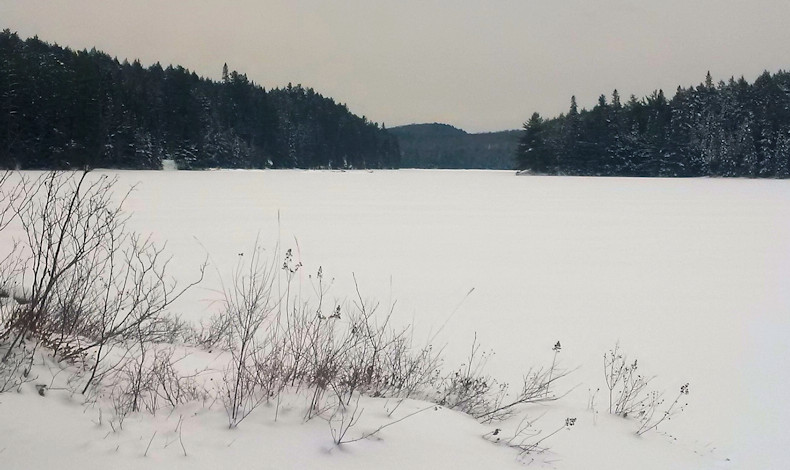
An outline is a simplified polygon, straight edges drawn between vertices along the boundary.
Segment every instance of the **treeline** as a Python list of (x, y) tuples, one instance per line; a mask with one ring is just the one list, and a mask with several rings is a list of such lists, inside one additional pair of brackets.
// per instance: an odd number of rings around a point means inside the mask
[(163, 67), (157, 63), (145, 69), (139, 61), (123, 62), (95, 50), (74, 51), (33, 38), (25, 40), (5, 29), (0, 35), (0, 166), (7, 168), (35, 168), (58, 169), (92, 167), (150, 169), (160, 168), (162, 159), (172, 159), (182, 168), (384, 168), (400, 166), (397, 139), (376, 123), (354, 115), (343, 105), (299, 85), (266, 91), (242, 74), (224, 67), (221, 81), (211, 81), (179, 66)]
[(639, 100), (633, 96), (623, 105), (616, 89), (609, 100), (602, 95), (593, 109), (578, 111), (574, 96), (569, 112), (556, 118), (545, 120), (536, 112), (525, 124), (517, 151), (516, 161), (519, 169), (542, 174), (626, 176), (728, 176), (788, 178), (790, 170), (790, 73), (781, 71), (773, 75), (765, 71), (752, 85), (742, 78), (714, 84), (709, 73), (704, 83), (696, 87), (679, 88), (670, 101), (661, 90)]
[(446, 124), (432, 123), (434, 124), (414, 124), (391, 128), (390, 132), (398, 137), (401, 151), (401, 166), (405, 168), (477, 169), (514, 169), (513, 156), (519, 143), (520, 131), (508, 131), (472, 134)]

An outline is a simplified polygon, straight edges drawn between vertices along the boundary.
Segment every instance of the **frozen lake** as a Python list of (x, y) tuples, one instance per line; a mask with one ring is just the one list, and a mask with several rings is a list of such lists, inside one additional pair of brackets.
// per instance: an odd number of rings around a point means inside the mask
[(436, 342), (447, 345), (448, 360), (461, 361), (474, 337), (497, 352), (488, 367), (493, 374), (515, 382), (526, 367), (551, 363), (553, 343), (562, 341), (562, 366), (579, 368), (564, 384), (577, 387), (566, 399), (570, 408), (585, 409), (589, 388), (604, 387), (601, 356), (617, 342), (669, 396), (684, 382), (691, 382), (690, 407), (667, 428), (701, 452), (716, 452), (750, 468), (767, 468), (787, 462), (790, 408), (785, 398), (790, 379), (790, 288), (790, 182), (769, 180), (581, 178), (514, 176), (512, 172), (399, 170), (367, 172), (283, 171), (119, 172), (119, 189), (138, 183), (127, 202), (134, 227), (167, 242), (174, 259), (171, 273), (185, 279), (191, 278), (207, 252), (213, 264), (205, 283), (178, 306), (185, 318), (200, 319), (216, 308), (218, 272), (227, 280), (241, 252), (249, 252), (257, 236), (266, 250), (291, 248), (303, 266), (300, 281), (303, 292), (313, 291), (308, 275), (322, 265), (325, 275), (336, 279), (329, 298), (352, 299), (354, 272), (364, 296), (388, 306), (395, 302), (398, 321), (411, 322), (426, 335), (446, 324)]

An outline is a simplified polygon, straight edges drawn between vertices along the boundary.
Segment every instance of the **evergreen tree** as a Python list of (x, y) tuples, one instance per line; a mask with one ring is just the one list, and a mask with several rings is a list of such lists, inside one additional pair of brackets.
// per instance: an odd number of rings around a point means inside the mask
[(213, 82), (179, 66), (154, 64), (146, 69), (138, 62), (120, 61), (94, 49), (74, 52), (33, 38), (24, 41), (6, 29), (0, 35), (0, 165), (9, 168), (80, 168), (84, 167), (159, 168), (163, 158), (175, 159), (182, 168), (231, 167), (325, 167), (335, 165), (389, 167), (399, 165), (399, 151), (396, 138), (366, 119), (355, 116), (344, 106), (309, 89), (265, 90), (248, 79), (246, 75), (223, 66), (221, 82)]
[(574, 174), (578, 172), (579, 163), (578, 144), (580, 140), (580, 119), (575, 95), (571, 97), (571, 102), (568, 114), (562, 122), (560, 145), (560, 153), (556, 156), (558, 161), (558, 171), (563, 174)]
[(780, 130), (776, 143), (775, 151), (772, 154), (773, 165), (775, 169), (775, 176), (778, 178), (786, 178), (790, 177), (790, 127), (781, 131)]
[(584, 175), (663, 176), (706, 176), (788, 177), (788, 137), (785, 130), (790, 129), (790, 80), (790, 73), (780, 71), (776, 74), (764, 73), (751, 85), (742, 78), (714, 83), (709, 72), (699, 86), (686, 89), (679, 87), (670, 102), (660, 89), (642, 99), (632, 96), (624, 106), (616, 89), (609, 105), (602, 95), (593, 109), (579, 111), (574, 96), (568, 113), (553, 119), (527, 122), (517, 152), (517, 163), (520, 168), (535, 168), (536, 155), (543, 161), (557, 162), (559, 173)]
[(536, 173), (543, 174), (552, 172), (556, 169), (556, 165), (546, 144), (544, 135), (545, 131), (544, 126), (544, 122), (538, 113), (533, 113), (529, 121), (524, 124), (524, 132), (519, 143), (519, 149), (517, 167), (521, 170), (529, 170)]

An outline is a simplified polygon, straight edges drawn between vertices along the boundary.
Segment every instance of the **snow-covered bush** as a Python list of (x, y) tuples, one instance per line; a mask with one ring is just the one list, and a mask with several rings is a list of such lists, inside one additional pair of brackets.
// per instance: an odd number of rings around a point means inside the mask
[(662, 395), (656, 392), (651, 393), (646, 410), (639, 418), (641, 424), (636, 434), (641, 435), (655, 428), (664, 421), (669, 419), (676, 414), (682, 412), (687, 404), (685, 401), (681, 402), (689, 393), (689, 382), (680, 387), (679, 392), (674, 400), (667, 406), (662, 409), (664, 402)]
[[(303, 289), (294, 283), (302, 266), (288, 249), (282, 257), (267, 257), (257, 244), (240, 261), (230, 283), (221, 287), (225, 295), (224, 308), (206, 324), (194, 328), (168, 311), (173, 302), (202, 278), (205, 261), (198, 271), (197, 280), (182, 287), (167, 276), (168, 259), (163, 247), (129, 230), (122, 206), (126, 195), (114, 195), (116, 179), (88, 173), (48, 173), (10, 188), (0, 185), (0, 230), (12, 219), (20, 226), (22, 237), (0, 267), (0, 392), (19, 388), (28, 380), (33, 359), (46, 356), (62, 363), (68, 377), (60, 383), (71, 393), (84, 395), (86, 402), (102, 401), (113, 409), (112, 422), (120, 427), (130, 413), (172, 409), (191, 401), (223, 403), (230, 427), (237, 426), (262, 403), (275, 402), (278, 410), (282, 393), (305, 397), (306, 421), (318, 416), (328, 421), (336, 444), (362, 439), (348, 434), (363, 411), (351, 406), (363, 395), (391, 399), (390, 417), (407, 398), (424, 399), (442, 407), (455, 409), (487, 422), (508, 418), (521, 405), (558, 399), (550, 386), (568, 373), (556, 368), (556, 353), (551, 367), (528, 370), (521, 389), (511, 394), (509, 387), (484, 373), (486, 357), (475, 338), (467, 363), (446, 373), (441, 348), (434, 348), (431, 340), (419, 345), (410, 326), (395, 326), (394, 311), (364, 299), (357, 283), (353, 300), (327, 303), (330, 282), (326, 282), (322, 268), (309, 277), (315, 295), (302, 297)], [(211, 374), (218, 379), (211, 388), (197, 373), (182, 373), (175, 364), (173, 342), (217, 350), (229, 361)], [(17, 292), (6, 288), (16, 282)]]
[(326, 305), (330, 283), (325, 280), (322, 267), (308, 277), (313, 287), (314, 296), (304, 297), (301, 289), (291, 285), (302, 265), (294, 261), (291, 249), (275, 261), (264, 262), (261, 248), (256, 244), (250, 253), (243, 253), (231, 283), (225, 287), (225, 310), (211, 321), (208, 337), (224, 338), (222, 343), (232, 357), (224, 372), (220, 396), (227, 412), (230, 426), (235, 427), (250, 413), (264, 402), (274, 402), (279, 408), (279, 395), (286, 390), (304, 393), (307, 401), (305, 419), (321, 416), (337, 424), (339, 430), (350, 423), (342, 419), (354, 400), (360, 395), (395, 399), (396, 404), (407, 398), (424, 399), (488, 422), (509, 418), (521, 405), (555, 400), (564, 395), (552, 392), (551, 385), (569, 373), (556, 367), (557, 345), (552, 367), (531, 369), (525, 375), (521, 388), (511, 394), (509, 386), (484, 373), (489, 353), (484, 353), (475, 337), (467, 362), (455, 370), (443, 373), (441, 349), (435, 351), (431, 344), (416, 344), (410, 326), (394, 327), (393, 309), (381, 310), (378, 304), (365, 301), (356, 283), (356, 297), (351, 301)]
[(13, 220), (21, 227), (22, 239), (17, 241), (4, 266), (14, 266), (11, 274), (16, 285), (23, 286), (24, 295), (16, 297), (16, 306), (0, 315), (0, 344), (4, 350), (0, 361), (7, 363), (30, 339), (29, 357), (43, 345), (61, 360), (81, 362), (88, 370), (82, 376), (82, 393), (87, 392), (91, 385), (125, 363), (117, 361), (105, 364), (113, 349), (128, 347), (129, 343), (140, 346), (142, 351), (153, 342), (171, 339), (175, 323), (167, 315), (168, 306), (202, 278), (202, 267), (197, 280), (182, 288), (165, 274), (168, 260), (163, 248), (126, 228), (127, 217), (122, 208), (124, 197), (113, 199), (116, 180), (105, 175), (93, 176), (86, 171), (78, 173), (46, 173), (33, 180), (22, 178), (20, 184), (4, 190), (0, 217), (4, 223)]
[(654, 377), (648, 378), (638, 373), (638, 360), (630, 361), (620, 349), (618, 344), (604, 355), (604, 375), (609, 397), (609, 413), (625, 417), (635, 417), (641, 424), (636, 434), (641, 435), (657, 427), (661, 422), (682, 411), (687, 403), (681, 403), (681, 399), (689, 394), (689, 383), (682, 385), (679, 393), (669, 405), (665, 406), (665, 401), (661, 392), (647, 388)]
[(648, 400), (647, 386), (654, 377), (645, 377), (638, 372), (638, 359), (631, 362), (621, 350), (618, 343), (604, 355), (604, 374), (609, 400), (609, 413), (625, 417), (642, 412)]

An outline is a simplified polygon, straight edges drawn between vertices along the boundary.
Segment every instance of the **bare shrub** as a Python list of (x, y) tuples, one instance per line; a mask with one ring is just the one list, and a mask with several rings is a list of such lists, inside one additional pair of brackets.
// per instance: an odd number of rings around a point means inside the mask
[(689, 384), (687, 383), (680, 387), (679, 393), (673, 401), (661, 411), (664, 401), (658, 393), (654, 392), (651, 393), (648, 403), (645, 408), (645, 412), (640, 417), (641, 426), (637, 431), (637, 435), (641, 435), (655, 428), (662, 422), (683, 411), (688, 403), (681, 403), (681, 399), (689, 394)]
[(260, 392), (256, 362), (260, 347), (257, 334), (262, 325), (277, 309), (278, 297), (272, 288), (275, 277), (275, 266), (264, 262), (261, 256), (261, 249), (256, 242), (250, 256), (247, 257), (248, 262), (240, 261), (234, 273), (231, 286), (225, 290), (224, 313), (230, 330), (228, 335), (232, 359), (224, 374), (225, 385), (223, 400), (228, 416), (230, 427), (235, 427), (268, 396)]
[[(0, 393), (10, 390), (17, 389), (23, 384), (31, 380), (29, 376), (30, 372), (29, 364), (35, 351), (22, 339), (16, 346), (9, 343), (5, 333), (10, 323), (20, 316), (24, 306), (16, 298), (23, 302), (25, 298), (14, 291), (18, 288), (16, 284), (21, 270), (21, 265), (18, 255), (18, 243), (12, 243), (10, 247), (0, 255), (0, 359)], [(24, 179), (13, 183), (10, 171), (0, 172), (0, 233), (17, 217), (13, 207), (23, 207), (25, 203), (24, 192)]]
[(609, 397), (609, 413), (626, 417), (632, 414), (642, 412), (648, 399), (647, 388), (653, 377), (645, 377), (638, 373), (638, 360), (630, 362), (625, 354), (621, 353), (618, 342), (614, 348), (608, 351), (604, 356), (604, 375)]
[(566, 418), (563, 425), (558, 427), (541, 437), (544, 431), (534, 428), (535, 423), (540, 417), (536, 419), (530, 420), (525, 416), (516, 427), (512, 435), (506, 436), (502, 433), (502, 429), (498, 428), (482, 436), (489, 441), (501, 444), (519, 451), (519, 455), (523, 459), (530, 454), (543, 453), (549, 450), (544, 443), (551, 437), (564, 430), (570, 430), (575, 424), (577, 418)]
[(364, 410), (359, 410), (359, 400), (358, 398), (352, 411), (344, 406), (340, 405), (336, 407), (334, 412), (328, 420), (331, 435), (335, 444), (339, 445), (350, 442), (346, 440), (346, 436), (349, 430), (357, 424)]
[(437, 376), (441, 360), (431, 347), (417, 348), (413, 346), (410, 327), (391, 328), (392, 309), (382, 316), (377, 314), (378, 306), (364, 301), (357, 286), (355, 300), (342, 306), (335, 304), (328, 315), (322, 311), (323, 273), (320, 267), (314, 278), (318, 295), (318, 308), (310, 309), (306, 303), (292, 302), (300, 308), (294, 307), (282, 316), (282, 362), (285, 368), (286, 382), (297, 388), (305, 386), (311, 390), (310, 404), (305, 418), (309, 419), (324, 408), (321, 401), (327, 392), (331, 392), (341, 406), (348, 406), (356, 393), (377, 397), (394, 397), (405, 398), (415, 394), (426, 395), (428, 386)]
[(271, 334), (264, 342), (262, 346), (257, 349), (253, 357), (253, 371), (255, 383), (260, 389), (260, 394), (268, 400), (278, 397), (287, 385), (288, 378), (285, 351), (282, 341), (278, 341), (275, 335)]
[[(237, 270), (226, 297), (225, 313), (212, 321), (215, 331), (227, 330), (232, 360), (225, 372), (222, 395), (232, 428), (264, 401), (277, 398), (287, 387), (295, 392), (305, 391), (308, 399), (305, 420), (328, 413), (339, 421), (338, 430), (348, 424), (337, 409), (345, 410), (359, 394), (394, 399), (397, 404), (388, 411), (392, 414), (404, 399), (410, 397), (428, 399), (440, 405), (467, 413), (483, 421), (501, 420), (510, 416), (519, 405), (557, 400), (562, 396), (552, 392), (551, 385), (570, 373), (557, 368), (556, 353), (550, 368), (532, 369), (525, 375), (520, 389), (511, 394), (507, 384), (501, 383), (483, 372), (489, 353), (483, 353), (475, 337), (467, 362), (451, 374), (442, 374), (441, 350), (435, 351), (431, 345), (415, 346), (411, 327), (392, 327), (393, 308), (380, 314), (378, 304), (364, 301), (355, 278), (356, 298), (344, 304), (326, 304), (327, 289), (322, 268), (310, 277), (315, 295), (314, 305), (297, 295), (289, 300), (294, 275), (301, 267), (288, 249), (282, 263), (265, 264), (259, 257), (257, 244), (253, 256)], [(275, 264), (281, 267), (278, 274), (271, 268)]]
[(199, 373), (181, 374), (175, 367), (179, 359), (174, 359), (174, 348), (170, 346), (160, 348), (146, 345), (141, 349), (137, 350), (127, 358), (109, 374), (104, 377), (104, 387), (108, 392), (116, 414), (125, 414), (133, 412), (144, 411), (154, 414), (162, 408), (173, 408), (190, 402), (203, 400), (207, 398), (208, 393), (198, 379)]
[(640, 426), (636, 433), (641, 435), (655, 428), (662, 422), (683, 411), (687, 403), (681, 403), (681, 399), (689, 394), (689, 383), (682, 385), (676, 398), (668, 405), (664, 407), (665, 400), (662, 393), (656, 390), (648, 390), (647, 387), (653, 378), (646, 379), (641, 375), (636, 373), (638, 363), (635, 359), (632, 364), (619, 349), (619, 343), (604, 355), (604, 377), (609, 393), (609, 413), (626, 417), (633, 416), (639, 421)]
[(24, 236), (16, 255), (21, 265), (20, 284), (28, 287), (25, 297), (0, 326), (0, 342), (6, 345), (3, 362), (7, 361), (27, 336), (52, 349), (63, 360), (80, 361), (91, 366), (84, 376), (83, 392), (122, 363), (103, 364), (114, 347), (126, 348), (121, 342), (132, 337), (145, 337), (147, 342), (172, 339), (174, 320), (165, 316), (166, 309), (189, 288), (202, 279), (204, 263), (197, 280), (182, 288), (165, 274), (169, 260), (164, 253), (164, 248), (128, 230), (126, 224), (128, 217), (122, 210), (124, 195), (118, 203), (113, 202), (113, 190), (116, 180), (105, 175), (89, 178), (89, 173), (48, 173), (21, 186), (20, 196), (9, 204), (22, 227)]
[[(371, 307), (362, 299), (356, 279), (354, 279), (357, 297), (351, 307), (347, 308), (348, 326), (350, 333), (347, 363), (340, 381), (349, 398), (356, 391), (375, 397), (394, 397), (407, 398), (436, 382), (441, 361), (441, 352), (435, 352), (430, 344), (420, 348), (414, 344), (411, 326), (395, 328), (390, 325), (394, 311), (394, 304), (380, 320), (377, 315), (378, 303)], [(339, 308), (335, 316), (341, 315)]]
[(372, 437), (389, 427), (394, 426), (417, 415), (429, 410), (437, 410), (441, 408), (434, 404), (420, 408), (392, 421), (390, 421), (370, 431), (365, 432), (353, 438), (348, 436), (348, 431), (357, 424), (364, 410), (359, 410), (359, 402), (358, 399), (353, 410), (338, 404), (333, 414), (328, 420), (331, 434), (336, 445), (348, 444), (361, 441)]
[(232, 343), (231, 337), (231, 324), (230, 317), (223, 312), (211, 316), (207, 321), (202, 321), (195, 327), (189, 328), (185, 342), (209, 350), (217, 346), (226, 346)]
[[(87, 180), (87, 171), (77, 178), (52, 172), (24, 187), (23, 203), (13, 207), (25, 233), (23, 261), (25, 268), (22, 285), (30, 285), (25, 305), (0, 334), (0, 341), (14, 335), (10, 345), (12, 350), (27, 333), (47, 333), (48, 316), (54, 309), (58, 288), (73, 287), (73, 282), (76, 278), (91, 274), (89, 259), (100, 260), (105, 258), (106, 238), (114, 233), (124, 221), (119, 208), (111, 212), (109, 199), (111, 184), (106, 177), (93, 182)], [(110, 243), (115, 242), (115, 237), (110, 237)]]
[(22, 385), (37, 379), (31, 373), (31, 365), (35, 348), (23, 341), (20, 346), (11, 351), (5, 350), (6, 346), (0, 344), (0, 351), (6, 359), (0, 362), (0, 393), (13, 390), (19, 391)]
[(476, 416), (487, 413), (492, 402), (491, 394), (495, 394), (493, 401), (499, 401), (506, 390), (506, 385), (497, 383), (495, 379), (483, 372), (491, 352), (481, 352), (479, 344), (475, 335), (468, 358), (459, 368), (443, 380), (439, 391), (438, 404)]
[(566, 395), (569, 391), (559, 395), (550, 392), (553, 383), (567, 376), (571, 371), (557, 369), (556, 358), (550, 368), (541, 368), (531, 369), (524, 375), (521, 388), (514, 394), (509, 392), (509, 384), (501, 383), (484, 372), (485, 365), (491, 353), (481, 352), (475, 336), (467, 362), (442, 381), (438, 403), (464, 412), (484, 422), (503, 420), (512, 416), (517, 407), (528, 404), (555, 401)]

